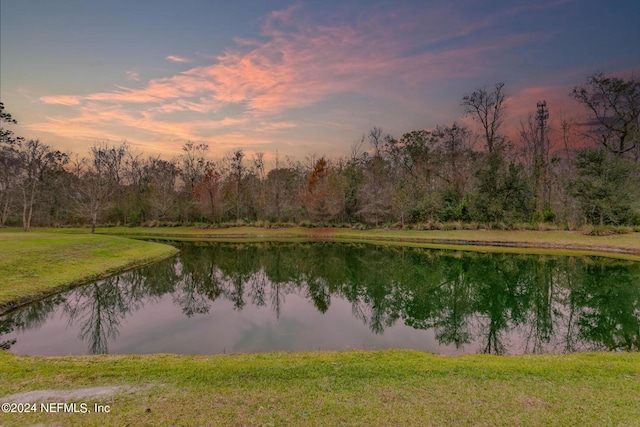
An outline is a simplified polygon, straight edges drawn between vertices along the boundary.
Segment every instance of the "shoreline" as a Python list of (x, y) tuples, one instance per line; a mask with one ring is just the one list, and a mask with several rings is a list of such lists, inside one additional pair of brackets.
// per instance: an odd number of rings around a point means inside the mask
[(270, 241), (314, 241), (365, 242), (375, 244), (392, 244), (427, 247), (455, 250), (480, 251), (498, 251), (510, 253), (543, 253), (553, 255), (601, 256), (636, 261), (640, 261), (640, 232), (608, 236), (590, 236), (570, 231), (531, 231), (472, 230), (424, 231), (387, 230), (378, 229), (368, 230), (353, 230), (341, 228), (304, 228), (300, 227), (280, 228), (239, 227), (214, 229), (202, 229), (193, 227), (159, 228), (121, 228), (99, 228), (96, 233), (148, 240), (181, 241), (265, 242)]
[(143, 266), (148, 265), (175, 255), (179, 250), (168, 245), (137, 241), (114, 236), (80, 235), (71, 234), (64, 236), (39, 230), (23, 234), (0, 231), (0, 276), (4, 277), (0, 285), (0, 315), (4, 315), (18, 308), (70, 289), (81, 286), (93, 281), (100, 280)]
[[(122, 238), (139, 243), (153, 241), (187, 241), (245, 243), (268, 242), (307, 242), (322, 241), (344, 243), (359, 243), (429, 248), (433, 249), (559, 256), (595, 256), (640, 262), (640, 232), (609, 236), (588, 236), (577, 232), (555, 231), (447, 230), (410, 231), (400, 230), (355, 230), (339, 228), (264, 228), (243, 226), (230, 228), (204, 229), (194, 227), (156, 228), (137, 227), (97, 228), (94, 237), (105, 236)], [(168, 258), (179, 252), (176, 248), (168, 249), (170, 245), (163, 245), (165, 250), (151, 256), (137, 256), (127, 258), (116, 267), (109, 266), (70, 281), (6, 300), (0, 299), (0, 316), (15, 309), (58, 293)], [(8, 236), (21, 240), (42, 236), (58, 237), (91, 236), (86, 229), (37, 229), (29, 233), (7, 229), (0, 231), (0, 241)]]

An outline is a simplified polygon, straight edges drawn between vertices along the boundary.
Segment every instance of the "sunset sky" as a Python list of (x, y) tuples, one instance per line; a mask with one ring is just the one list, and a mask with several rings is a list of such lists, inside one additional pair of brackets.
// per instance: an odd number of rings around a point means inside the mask
[(219, 158), (239, 147), (249, 155), (259, 151), (302, 158), (309, 153), (333, 157), (347, 154), (352, 143), (375, 125), (397, 137), (408, 131), (449, 124), (462, 117), (461, 97), (474, 89), (503, 81), (509, 98), (507, 122), (514, 128), (544, 98), (553, 117), (576, 115), (581, 108), (567, 96), (573, 86), (584, 83), (589, 75), (598, 72), (640, 76), (640, 0), (442, 1), (222, 1), (200, 0), (1, 0), (0, 13), (0, 100), (20, 124), (11, 129), (28, 138), (37, 138), (53, 147), (85, 154), (88, 147), (104, 140), (114, 144), (126, 139), (136, 150), (172, 157), (187, 140), (209, 144), (212, 158)]

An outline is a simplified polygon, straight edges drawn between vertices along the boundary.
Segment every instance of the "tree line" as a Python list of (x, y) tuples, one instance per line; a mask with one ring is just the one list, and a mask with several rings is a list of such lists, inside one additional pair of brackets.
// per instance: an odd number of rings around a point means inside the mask
[(498, 224), (506, 227), (519, 223), (550, 223), (571, 229), (585, 224), (604, 225), (640, 225), (640, 78), (622, 78), (597, 73), (569, 94), (585, 110), (587, 119), (581, 122), (564, 118), (555, 129), (549, 124), (549, 108), (544, 101), (539, 102), (526, 121), (520, 123), (518, 137), (510, 139), (505, 130), (507, 108), (504, 82), (463, 95), (461, 104), (465, 115), (476, 121), (478, 131), (456, 122), (431, 129), (410, 131), (397, 138), (375, 127), (351, 145), (350, 155), (338, 158), (310, 155), (302, 161), (276, 155), (273, 167), (268, 170), (263, 152), (249, 157), (240, 148), (217, 162), (207, 157), (208, 145), (186, 142), (180, 155), (168, 160), (135, 152), (126, 142), (120, 144), (96, 143), (85, 157), (63, 152), (36, 140), (25, 140), (5, 126), (16, 122), (0, 102), (0, 203), (0, 226), (21, 224), (26, 232), (33, 226), (92, 225), (137, 225), (239, 222), (318, 224), (360, 224), (375, 226), (413, 227), (447, 223), (464, 224)]

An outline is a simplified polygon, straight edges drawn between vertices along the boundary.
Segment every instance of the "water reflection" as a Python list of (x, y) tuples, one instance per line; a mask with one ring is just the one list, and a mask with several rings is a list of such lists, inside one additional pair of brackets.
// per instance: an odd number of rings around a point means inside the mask
[[(81, 341), (89, 354), (109, 353), (109, 346), (118, 345), (120, 333), (137, 334), (130, 347), (116, 349), (121, 352), (156, 352), (153, 342), (168, 342), (162, 351), (214, 353), (228, 351), (315, 350), (313, 337), (323, 337), (327, 349), (342, 349), (346, 343), (370, 342), (375, 346), (398, 346), (445, 353), (480, 352), (500, 354), (610, 350), (639, 351), (640, 345), (640, 263), (588, 257), (561, 257), (468, 253), (349, 244), (319, 243), (311, 244), (183, 244), (177, 257), (78, 289), (18, 310), (0, 319), (0, 347), (28, 354), (67, 351)], [(326, 316), (340, 316), (337, 310), (350, 309), (351, 320), (343, 316), (338, 324), (308, 323), (314, 309), (299, 310), (297, 317), (278, 322), (283, 312), (305, 301)], [(54, 350), (49, 342), (46, 349), (30, 350), (30, 342), (71, 331), (75, 334), (76, 344), (70, 344), (70, 337), (57, 339), (63, 350)], [(357, 328), (350, 324), (355, 321), (367, 326), (369, 336), (342, 336)], [(414, 343), (427, 338), (410, 335), (429, 330), (436, 341), (426, 347)], [(220, 349), (224, 328), (241, 334)], [(212, 337), (194, 345), (184, 342), (187, 336), (204, 337)], [(259, 309), (268, 307), (274, 320), (263, 320)], [(171, 327), (159, 332), (152, 328), (167, 319)], [(171, 306), (180, 308), (180, 316), (171, 315)], [(252, 327), (239, 328), (241, 322)]]

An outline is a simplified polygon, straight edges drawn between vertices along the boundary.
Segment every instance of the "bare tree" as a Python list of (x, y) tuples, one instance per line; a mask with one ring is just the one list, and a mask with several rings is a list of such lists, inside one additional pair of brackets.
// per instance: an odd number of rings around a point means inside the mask
[(154, 218), (163, 220), (168, 218), (176, 200), (176, 183), (179, 173), (175, 160), (168, 161), (157, 158), (150, 158), (147, 163), (148, 175), (150, 176), (149, 193), (149, 201), (151, 209), (151, 213)]
[(79, 178), (71, 189), (71, 198), (75, 201), (79, 211), (89, 216), (91, 223), (91, 233), (95, 232), (99, 214), (121, 185), (122, 162), (127, 150), (126, 144), (116, 147), (104, 143), (90, 148), (90, 158), (77, 161), (74, 166), (74, 174)]
[(179, 164), (184, 187), (184, 191), (192, 195), (195, 188), (204, 175), (207, 169), (207, 161), (205, 158), (205, 154), (209, 148), (207, 144), (195, 144), (189, 140), (182, 148), (183, 153), (179, 159)]
[(370, 142), (374, 149), (374, 156), (380, 156), (384, 140), (385, 139), (381, 128), (377, 127), (373, 127), (370, 131), (368, 136)]
[(361, 208), (357, 213), (367, 221), (375, 223), (376, 226), (388, 217), (392, 207), (392, 187), (388, 176), (387, 163), (382, 156), (378, 155), (373, 156), (365, 167), (364, 174), (364, 181), (358, 193)]
[(149, 160), (144, 158), (142, 153), (133, 151), (128, 149), (122, 163), (122, 173), (123, 183), (122, 194), (123, 198), (119, 201), (123, 210), (129, 213), (124, 216), (128, 220), (133, 220), (134, 224), (146, 221), (150, 213), (149, 198), (149, 189), (151, 178), (149, 174), (150, 170), (147, 166)]
[(183, 154), (179, 157), (178, 164), (178, 168), (182, 182), (182, 191), (180, 199), (180, 215), (193, 219), (193, 217), (199, 215), (199, 211), (195, 194), (196, 186), (203, 180), (204, 176), (210, 165), (205, 156), (209, 148), (207, 144), (195, 144), (189, 140), (182, 148)]
[(471, 115), (475, 120), (479, 121), (483, 129), (486, 147), (489, 152), (493, 152), (502, 148), (503, 139), (499, 134), (499, 130), (503, 122), (506, 106), (504, 102), (506, 98), (505, 94), (503, 90), (505, 84), (503, 82), (495, 83), (494, 89), (488, 92), (486, 88), (478, 89), (471, 93), (464, 95), (462, 104), (465, 115)]
[(369, 134), (369, 141), (374, 149), (374, 154), (363, 162), (363, 182), (357, 193), (360, 210), (356, 213), (369, 222), (373, 222), (377, 225), (388, 217), (392, 207), (392, 197), (393, 193), (389, 173), (389, 164), (382, 154), (382, 148), (389, 144), (383, 145), (385, 141), (390, 142), (392, 138), (388, 135), (383, 135), (380, 128), (374, 127)]
[(19, 173), (17, 182), (22, 194), (23, 203), (22, 218), (22, 222), (24, 231), (30, 230), (34, 204), (37, 195), (45, 182), (47, 172), (56, 168), (61, 168), (68, 160), (68, 156), (60, 151), (54, 150), (49, 146), (41, 143), (37, 140), (28, 140), (30, 141), (19, 140), (15, 145), (17, 156), (19, 160)]
[(596, 73), (587, 79), (587, 86), (576, 86), (571, 93), (572, 97), (589, 110), (592, 120), (589, 124), (596, 139), (612, 153), (621, 155), (630, 151), (640, 144), (640, 78), (632, 78), (627, 80), (615, 77), (609, 77), (602, 73)]
[(208, 208), (210, 221), (215, 222), (217, 218), (217, 214), (221, 209), (222, 183), (222, 175), (217, 169), (215, 163), (211, 162), (209, 167), (200, 183), (196, 186), (195, 191), (196, 198)]

